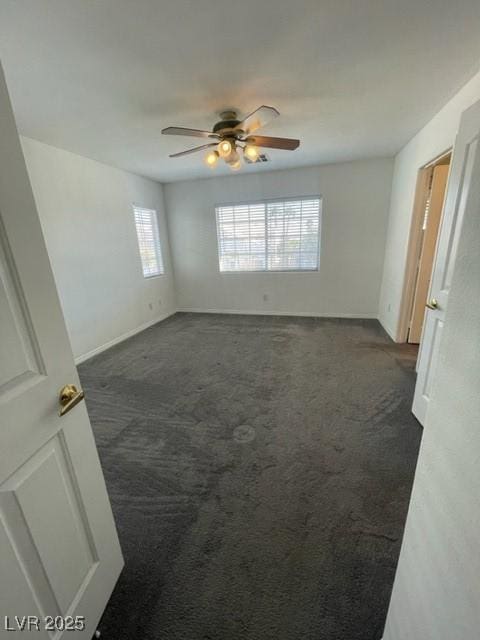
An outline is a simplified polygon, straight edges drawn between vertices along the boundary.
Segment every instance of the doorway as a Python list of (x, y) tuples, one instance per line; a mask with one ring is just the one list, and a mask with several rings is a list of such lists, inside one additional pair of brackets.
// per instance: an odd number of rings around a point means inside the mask
[(421, 341), (431, 280), (437, 243), (445, 198), (451, 158), (450, 150), (420, 169), (418, 175), (412, 224), (410, 235), (410, 253), (407, 268), (407, 289), (405, 293), (403, 311), (405, 340), (409, 343), (419, 345)]

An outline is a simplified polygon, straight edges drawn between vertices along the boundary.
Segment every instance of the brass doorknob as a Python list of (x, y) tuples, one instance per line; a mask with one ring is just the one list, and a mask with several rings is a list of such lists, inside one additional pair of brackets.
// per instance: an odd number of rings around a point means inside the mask
[(426, 307), (432, 310), (434, 310), (438, 309), (438, 302), (436, 298), (432, 298), (429, 302), (426, 303)]
[(81, 390), (77, 390), (76, 386), (72, 384), (66, 384), (60, 391), (59, 397), (59, 401), (61, 408), (59, 412), (59, 416), (63, 416), (81, 401), (84, 397), (84, 392)]

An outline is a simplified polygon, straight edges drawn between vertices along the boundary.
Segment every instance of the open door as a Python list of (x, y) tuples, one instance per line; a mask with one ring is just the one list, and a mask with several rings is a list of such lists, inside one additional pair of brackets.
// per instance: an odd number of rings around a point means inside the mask
[(417, 369), (418, 373), (412, 410), (420, 423), (424, 424), (430, 398), (432, 382), (435, 371), (439, 343), (442, 332), (461, 227), (471, 184), (473, 168), (480, 162), (479, 148), (480, 130), (480, 101), (464, 112), (454, 147), (450, 174), (438, 241), (430, 290), (426, 307), (426, 313)]
[(431, 185), (422, 226), (423, 236), (413, 303), (413, 307), (408, 336), (408, 342), (412, 344), (419, 344), (421, 339), (427, 299), (431, 280), (436, 245), (443, 207), (449, 170), (449, 164), (440, 164), (431, 168)]
[[(23, 157), (3, 74), (0, 66), (0, 585), (1, 637), (10, 637), (23, 626), (23, 634), (46, 640), (92, 636), (123, 565), (122, 556), (88, 415), (79, 388), (79, 382)], [(67, 388), (63, 400), (64, 415), (60, 416), (59, 391), (66, 384), (74, 384), (78, 389)]]

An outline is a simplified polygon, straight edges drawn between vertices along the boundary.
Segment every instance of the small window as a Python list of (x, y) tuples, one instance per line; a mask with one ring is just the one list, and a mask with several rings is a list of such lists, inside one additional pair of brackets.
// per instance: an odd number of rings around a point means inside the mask
[(309, 197), (283, 200), (275, 200), (245, 204), (217, 206), (216, 211), (219, 263), (220, 272), (269, 271), (316, 271), (319, 267), (319, 245), (321, 202), (320, 197)]
[(143, 271), (143, 276), (147, 278), (164, 274), (164, 268), (161, 251), (157, 213), (155, 210), (133, 206), (139, 249)]

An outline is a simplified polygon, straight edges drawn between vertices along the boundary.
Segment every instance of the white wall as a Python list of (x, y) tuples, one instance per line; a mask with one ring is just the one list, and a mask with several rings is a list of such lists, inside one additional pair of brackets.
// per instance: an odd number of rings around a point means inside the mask
[(379, 319), (386, 330), (395, 341), (403, 339), (398, 333), (409, 237), (418, 169), (453, 145), (458, 128), (459, 120), (462, 112), (480, 98), (480, 73), (474, 76), (396, 156), (393, 177), (388, 230), (385, 251), (385, 259), (379, 309)]
[[(175, 301), (162, 189), (158, 183), (110, 167), (77, 155), (22, 137), (22, 144), (28, 170), (74, 354), (77, 359), (99, 349), (138, 329), (175, 311)], [(143, 279), (132, 210), (132, 202), (158, 211), (166, 275), (150, 279)]]
[[(164, 186), (174, 267), (178, 308), (185, 310), (225, 311), (369, 317), (377, 317), (393, 161), (388, 158), (256, 174), (243, 173), (232, 176), (172, 183)], [(214, 206), (220, 203), (316, 194), (323, 197), (323, 211), (320, 266), (319, 273), (266, 273), (220, 274), (218, 264), (215, 211)]]
[(460, 239), (431, 398), (417, 468), (407, 522), (383, 640), (471, 640), (480, 638), (480, 349), (480, 156), (478, 152)]

